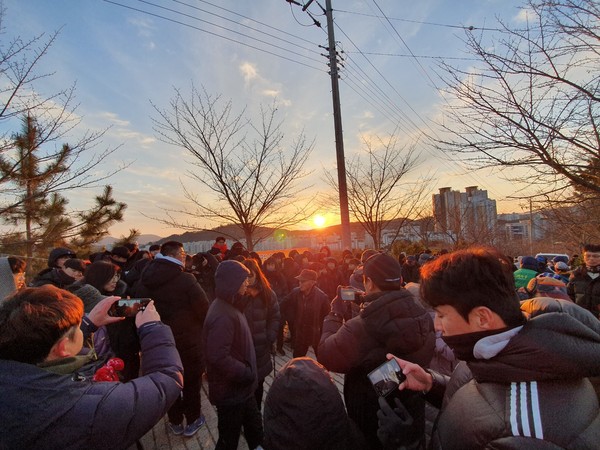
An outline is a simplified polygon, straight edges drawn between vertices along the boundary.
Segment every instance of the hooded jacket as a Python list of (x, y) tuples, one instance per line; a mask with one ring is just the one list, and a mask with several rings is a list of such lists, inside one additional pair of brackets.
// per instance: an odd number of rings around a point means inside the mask
[[(445, 391), (442, 409), (432, 436), (431, 448), (440, 449), (479, 449), (483, 448), (506, 449), (597, 449), (600, 441), (600, 414), (597, 397), (587, 377), (600, 375), (600, 322), (586, 311), (569, 301), (547, 298), (535, 298), (522, 303), (521, 309), (529, 319), (523, 327), (511, 333), (499, 347), (487, 354), (487, 359), (478, 358), (468, 362), (461, 362), (448, 381)], [(485, 350), (490, 337), (477, 342), (476, 347)]]
[(202, 334), (202, 347), (209, 387), (209, 401), (215, 405), (231, 406), (243, 403), (253, 396), (257, 386), (257, 368), (255, 351), (251, 332), (243, 312), (247, 302), (238, 292), (243, 282), (251, 272), (239, 262), (232, 260), (221, 262), (215, 274), (215, 290), (216, 298), (211, 304), (207, 313)]
[[(364, 306), (359, 315), (343, 323), (331, 314), (325, 319), (317, 358), (328, 370), (345, 374), (344, 389), (344, 397), (349, 416), (354, 420), (364, 434), (370, 446), (378, 447), (379, 443), (376, 434), (378, 426), (376, 414), (379, 408), (377, 395), (366, 374), (386, 361), (386, 353), (392, 353), (397, 356), (424, 366), (428, 365), (433, 356), (436, 338), (432, 319), (423, 306), (405, 289), (379, 292), (366, 296)], [(424, 401), (419, 394), (405, 391), (398, 395), (415, 420), (414, 437), (424, 435)]]
[(16, 286), (13, 274), (7, 257), (2, 257), (0, 260), (0, 303), (2, 303), (6, 297), (11, 295), (16, 292)]
[(265, 400), (264, 413), (264, 442), (263, 447), (267, 450), (301, 450), (308, 449), (331, 450), (364, 450), (364, 438), (348, 417), (340, 394), (327, 371), (319, 364), (310, 358), (294, 358), (281, 368), (271, 386)]
[(140, 297), (148, 297), (153, 299), (163, 322), (170, 326), (173, 332), (177, 346), (180, 352), (192, 350), (200, 353), (200, 339), (202, 328), (208, 308), (208, 301), (206, 295), (193, 275), (184, 271), (183, 267), (164, 258), (149, 261), (141, 276), (140, 282), (135, 289), (135, 296)]
[(110, 382), (95, 382), (88, 378), (71, 375), (60, 375), (30, 364), (7, 360), (0, 360), (0, 388), (2, 395), (0, 406), (0, 449), (54, 449), (59, 450), (82, 449), (127, 448), (146, 433), (160, 420), (179, 394), (182, 387), (182, 367), (169, 328), (159, 322), (151, 322), (140, 327), (139, 332), (142, 345), (143, 376), (128, 383)]

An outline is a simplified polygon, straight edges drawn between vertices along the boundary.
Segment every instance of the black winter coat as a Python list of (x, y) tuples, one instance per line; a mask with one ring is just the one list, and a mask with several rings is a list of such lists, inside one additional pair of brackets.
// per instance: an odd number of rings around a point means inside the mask
[(172, 328), (179, 352), (196, 352), (200, 357), (200, 341), (203, 325), (208, 308), (208, 301), (206, 295), (193, 275), (185, 272), (181, 266), (165, 259), (154, 259), (148, 264), (143, 272), (135, 292), (136, 297), (149, 297), (153, 299), (157, 310), (161, 316), (161, 320)]
[(277, 334), (281, 318), (277, 298), (273, 291), (269, 290), (266, 304), (261, 296), (254, 297), (247, 295), (248, 299), (248, 303), (244, 311), (252, 336), (255, 350), (257, 367), (257, 377), (259, 381), (264, 379), (270, 372), (273, 368), (271, 356), (271, 349), (277, 338)]
[(251, 333), (245, 316), (240, 310), (231, 304), (217, 297), (211, 304), (206, 317), (202, 337), (202, 346), (209, 386), (209, 399), (212, 404), (228, 406), (241, 404), (254, 394), (257, 387), (257, 371), (255, 351)]
[[(386, 354), (390, 353), (423, 366), (428, 365), (434, 353), (435, 337), (433, 322), (428, 312), (406, 289), (374, 293), (366, 296), (363, 308), (359, 315), (343, 323), (331, 314), (325, 319), (317, 358), (328, 370), (345, 374), (344, 389), (344, 397), (349, 417), (353, 419), (364, 434), (371, 448), (379, 448), (380, 444), (376, 435), (378, 425), (377, 421), (378, 397), (367, 376), (369, 372), (386, 361)], [(397, 394), (414, 419), (415, 425), (411, 442), (421, 437), (424, 432), (424, 402), (418, 393), (404, 391)]]
[(586, 267), (583, 266), (578, 268), (572, 273), (567, 288), (570, 298), (580, 306), (588, 310), (598, 318), (600, 318), (600, 276), (593, 279), (588, 275)]
[(281, 307), (285, 312), (286, 317), (293, 322), (295, 345), (305, 345), (312, 346), (316, 349), (320, 340), (323, 320), (330, 310), (330, 301), (325, 293), (317, 287), (315, 285), (305, 297), (298, 287), (293, 289), (284, 299), (281, 304)]

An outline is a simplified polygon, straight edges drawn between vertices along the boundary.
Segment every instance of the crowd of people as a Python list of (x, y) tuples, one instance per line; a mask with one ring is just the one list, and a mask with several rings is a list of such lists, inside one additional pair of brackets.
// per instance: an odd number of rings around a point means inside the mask
[[(200, 392), (204, 373), (218, 420), (217, 449), (236, 449), (242, 432), (250, 449), (335, 449), (514, 448), (597, 448), (600, 436), (600, 245), (584, 245), (581, 261), (524, 256), (515, 268), (512, 259), (490, 248), (396, 256), (369, 249), (356, 254), (346, 249), (337, 259), (327, 246), (316, 252), (275, 252), (265, 260), (236, 241), (229, 249), (225, 237), (218, 237), (210, 251), (188, 256), (181, 242), (169, 241), (142, 251), (133, 243), (81, 259), (68, 248), (55, 248), (49, 254), (47, 266), (26, 285), (24, 259), (12, 256), (0, 258), (0, 385), (5, 394), (0, 409), (0, 448), (124, 448), (133, 444), (166, 414), (170, 434), (192, 437), (205, 425)], [(382, 398), (367, 376), (388, 360), (396, 358), (406, 379)], [(113, 317), (111, 305), (124, 297), (152, 299), (135, 317)], [(291, 359), (277, 374), (265, 397), (264, 380), (272, 372), (275, 353)], [(432, 433), (426, 433), (426, 401), (440, 409)], [(343, 394), (338, 393), (329, 371), (344, 375)]]

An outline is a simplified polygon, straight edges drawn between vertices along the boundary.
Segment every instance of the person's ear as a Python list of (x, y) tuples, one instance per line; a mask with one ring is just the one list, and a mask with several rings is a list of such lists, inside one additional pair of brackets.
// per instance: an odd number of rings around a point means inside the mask
[(67, 351), (68, 337), (64, 336), (58, 340), (53, 346), (50, 351), (46, 359), (47, 360), (52, 360), (61, 359), (66, 357), (71, 356), (68, 350)]
[(495, 313), (487, 307), (483, 306), (480, 306), (473, 308), (469, 314), (469, 323), (470, 323), (478, 328), (482, 331), (495, 329), (496, 327)]

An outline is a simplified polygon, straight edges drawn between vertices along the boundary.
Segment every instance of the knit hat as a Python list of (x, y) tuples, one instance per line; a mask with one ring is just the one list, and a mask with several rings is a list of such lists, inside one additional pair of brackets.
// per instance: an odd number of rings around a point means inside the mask
[(522, 268), (523, 268), (537, 271), (538, 267), (538, 263), (536, 259), (534, 257), (530, 256), (525, 256), (521, 259), (520, 266)]
[(59, 247), (53, 249), (50, 253), (48, 259), (48, 267), (56, 267), (56, 261), (60, 258), (66, 256), (70, 258), (76, 258), (76, 254), (71, 250), (67, 248)]
[(386, 254), (376, 254), (369, 258), (364, 265), (364, 276), (371, 279), (375, 284), (378, 287), (383, 290), (389, 290), (400, 289), (402, 280), (401, 271), (401, 267), (396, 258)]
[(555, 263), (555, 266), (554, 266), (557, 271), (568, 271), (569, 269), (569, 267), (567, 263), (560, 261)]
[(565, 283), (555, 278), (546, 276), (538, 276), (528, 281), (527, 290), (533, 297), (548, 297), (566, 300), (571, 300), (567, 293), (567, 289)]
[(100, 291), (93, 286), (88, 284), (84, 284), (80, 282), (77, 282), (66, 288), (81, 299), (84, 305), (84, 312), (88, 313), (102, 300), (107, 297), (100, 293)]
[(220, 263), (217, 268), (215, 274), (215, 296), (225, 301), (230, 302), (238, 292), (244, 280), (248, 278), (250, 274), (250, 270), (236, 260), (227, 260)]
[(280, 369), (267, 394), (264, 405), (264, 438), (265, 448), (293, 450), (308, 449), (322, 449), (347, 448), (346, 443), (350, 438), (349, 422), (340, 393), (328, 373), (322, 365), (310, 358), (293, 358)]

